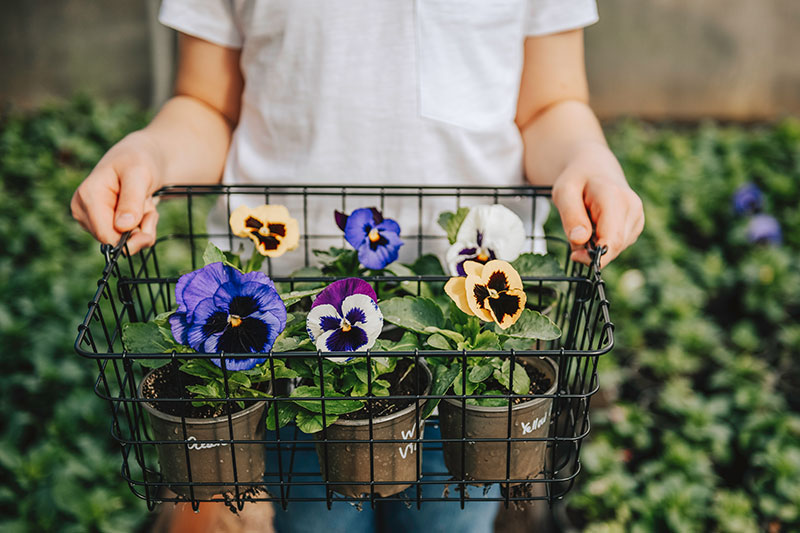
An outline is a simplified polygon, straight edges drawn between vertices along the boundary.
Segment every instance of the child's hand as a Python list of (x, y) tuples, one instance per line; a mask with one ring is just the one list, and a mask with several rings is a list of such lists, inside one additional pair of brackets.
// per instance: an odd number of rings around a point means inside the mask
[(628, 185), (618, 161), (607, 147), (598, 143), (590, 143), (580, 148), (553, 184), (553, 201), (559, 211), (564, 229), (573, 249), (572, 260), (589, 264), (590, 258), (584, 245), (591, 239), (594, 227), (597, 244), (608, 246), (608, 252), (602, 256), (601, 266), (605, 266), (623, 250), (636, 241), (644, 226), (644, 214), (641, 200)]
[(109, 150), (75, 192), (71, 202), (72, 216), (100, 242), (116, 245), (124, 232), (133, 230), (127, 244), (130, 253), (137, 253), (141, 248), (154, 245), (158, 215), (152, 195), (157, 188), (162, 174), (159, 150), (145, 132), (140, 131), (130, 134)]

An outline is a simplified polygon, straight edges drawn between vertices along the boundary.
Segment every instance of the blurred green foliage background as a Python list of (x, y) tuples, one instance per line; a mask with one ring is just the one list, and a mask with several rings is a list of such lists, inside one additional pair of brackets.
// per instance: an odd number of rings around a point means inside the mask
[[(605, 270), (618, 347), (600, 360), (601, 391), (593, 401), (593, 434), (582, 450), (584, 472), (561, 512), (578, 527), (596, 531), (797, 531), (800, 527), (800, 325), (800, 222), (800, 121), (788, 119), (778, 124), (746, 127), (705, 124), (689, 127), (656, 126), (638, 122), (617, 123), (608, 129), (611, 144), (633, 186), (643, 197), (648, 222), (641, 240)], [(98, 245), (70, 219), (68, 206), (73, 190), (111, 144), (146, 121), (144, 112), (124, 105), (109, 107), (83, 97), (68, 103), (50, 106), (26, 115), (11, 114), (0, 118), (0, 397), (2, 404), (0, 431), (0, 530), (4, 532), (51, 531), (133, 531), (144, 528), (149, 517), (144, 504), (132, 495), (119, 475), (120, 457), (108, 434), (110, 420), (105, 405), (92, 391), (97, 365), (74, 354), (71, 346), (103, 265)], [(736, 188), (754, 181), (766, 194), (765, 210), (781, 221), (785, 243), (779, 246), (753, 245), (746, 240), (746, 218), (734, 215), (730, 199)]]

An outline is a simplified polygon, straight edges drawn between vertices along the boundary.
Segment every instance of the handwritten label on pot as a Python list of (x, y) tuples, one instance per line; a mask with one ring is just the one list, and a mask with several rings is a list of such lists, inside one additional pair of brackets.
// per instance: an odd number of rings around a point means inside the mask
[[(187, 447), (190, 450), (198, 450), (209, 449), (222, 446), (227, 446), (230, 444), (223, 442), (219, 442), (217, 443), (196, 443), (188, 444)], [(188, 436), (186, 441), (197, 441), (196, 437), (192, 436)]]
[[(397, 447), (402, 458), (404, 459), (412, 453), (416, 451), (417, 446), (416, 443), (409, 443), (405, 445)], [(407, 432), (401, 430), (401, 434), (402, 440), (408, 440), (414, 438), (416, 426), (413, 426), (411, 430)]]
[(522, 428), (522, 434), (525, 435), (531, 433), (536, 430), (542, 427), (545, 423), (547, 419), (547, 415), (537, 418), (530, 422), (521, 422)]

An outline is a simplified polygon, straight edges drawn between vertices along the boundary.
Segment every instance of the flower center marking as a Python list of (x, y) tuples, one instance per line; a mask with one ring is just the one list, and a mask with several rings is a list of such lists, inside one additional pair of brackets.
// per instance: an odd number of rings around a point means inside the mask
[(489, 298), (496, 299), (500, 296), (500, 293), (496, 290), (492, 288), (488, 287), (487, 288)]
[(351, 330), (352, 326), (349, 321), (345, 318), (343, 318), (341, 322), (341, 329), (343, 332), (347, 332)]
[(238, 327), (242, 322), (242, 318), (237, 315), (229, 315), (228, 319), (228, 323), (233, 327)]
[(368, 234), (368, 236), (369, 240), (374, 243), (379, 241), (381, 237), (380, 234), (377, 229), (373, 228), (373, 230), (372, 228)]

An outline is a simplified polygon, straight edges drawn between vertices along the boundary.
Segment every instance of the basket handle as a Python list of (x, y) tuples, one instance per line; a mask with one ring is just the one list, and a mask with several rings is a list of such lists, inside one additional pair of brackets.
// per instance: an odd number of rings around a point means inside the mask
[(595, 235), (584, 245), (590, 256), (592, 269), (596, 272), (600, 272), (600, 265), (601, 257), (607, 253), (608, 249), (607, 245), (598, 246)]
[(131, 231), (127, 231), (122, 234), (117, 244), (113, 246), (109, 244), (101, 244), (100, 249), (105, 258), (106, 264), (107, 265), (111, 264), (112, 258), (115, 259), (123, 251), (126, 246), (127, 241), (131, 235)]

